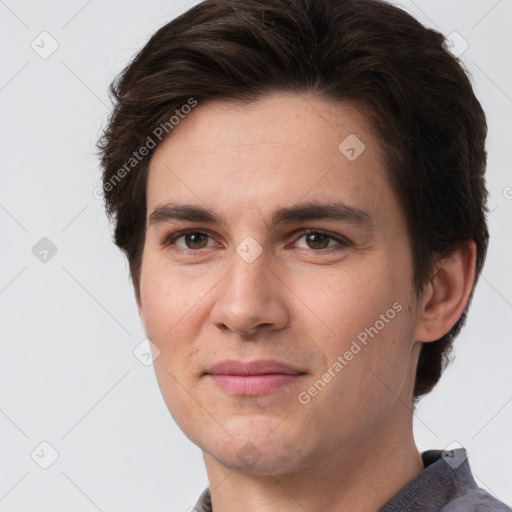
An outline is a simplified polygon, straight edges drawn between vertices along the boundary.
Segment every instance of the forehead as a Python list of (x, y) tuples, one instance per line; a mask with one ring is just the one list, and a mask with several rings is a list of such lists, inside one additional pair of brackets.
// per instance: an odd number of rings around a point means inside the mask
[(148, 213), (157, 205), (172, 199), (180, 199), (189, 203), (205, 203), (212, 209), (226, 209), (230, 207), (250, 208), (254, 205), (276, 206), (296, 203), (300, 200), (329, 202), (342, 201), (367, 208), (385, 196), (383, 186), (388, 188), (382, 155), (382, 150), (369, 121), (357, 107), (348, 103), (336, 103), (307, 94), (277, 94), (249, 103), (219, 100), (209, 101), (194, 108), (156, 149), (150, 162), (147, 193)]
[(311, 148), (324, 149), (334, 144), (335, 149), (347, 136), (356, 135), (372, 153), (380, 153), (380, 148), (370, 122), (359, 106), (346, 102), (336, 102), (306, 93), (276, 93), (250, 102), (230, 100), (209, 100), (200, 104), (179, 120), (166, 140), (157, 147), (153, 159), (158, 159), (158, 154), (165, 151), (170, 146), (187, 145), (187, 151), (203, 152), (206, 146), (220, 146), (223, 152), (228, 151), (235, 152), (240, 149), (255, 150), (258, 145), (274, 146), (282, 151), (288, 147), (297, 152), (299, 143), (306, 150)]

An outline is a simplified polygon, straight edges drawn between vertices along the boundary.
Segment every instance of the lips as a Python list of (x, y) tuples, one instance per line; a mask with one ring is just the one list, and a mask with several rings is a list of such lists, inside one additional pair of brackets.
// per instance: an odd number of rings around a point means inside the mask
[(231, 395), (240, 396), (254, 396), (267, 394), (289, 386), (295, 385), (306, 373), (285, 363), (271, 360), (262, 360), (258, 361), (244, 362), (233, 360), (226, 360), (212, 366), (206, 373), (205, 377), (210, 380), (217, 386), (225, 392)]
[(232, 375), (245, 376), (271, 374), (296, 375), (303, 374), (306, 373), (285, 363), (272, 360), (264, 360), (245, 362), (233, 360), (226, 360), (215, 364), (205, 373), (213, 375)]

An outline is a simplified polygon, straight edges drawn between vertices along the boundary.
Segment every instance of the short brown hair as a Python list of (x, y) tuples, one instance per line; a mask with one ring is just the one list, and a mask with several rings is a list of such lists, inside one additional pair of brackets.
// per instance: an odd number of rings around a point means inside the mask
[[(486, 160), (485, 143), (487, 128), (485, 116), (460, 61), (445, 50), (443, 34), (425, 27), (404, 11), (381, 0), (206, 0), (160, 28), (110, 86), (114, 107), (107, 126), (97, 144), (101, 157), (105, 206), (109, 217), (115, 224), (114, 241), (126, 254), (135, 291), (139, 295), (140, 269), (145, 236), (147, 174), (153, 148), (142, 157), (137, 152), (158, 127), (169, 123), (169, 117), (193, 98), (198, 102), (214, 99), (252, 101), (276, 92), (309, 92), (328, 100), (355, 102), (369, 116), (384, 149), (389, 178), (407, 220), (414, 263), (414, 287), (418, 294), (431, 275), (436, 259), (449, 254), (462, 243), (472, 240), (476, 243), (476, 282), (484, 262), (488, 241), (485, 174)], [(474, 287), (467, 305), (457, 323), (438, 341), (423, 344), (419, 359), (414, 390), (415, 399), (429, 392), (437, 382), (448, 361), (453, 340), (464, 323)], [(138, 158), (130, 169), (125, 165), (136, 153)]]

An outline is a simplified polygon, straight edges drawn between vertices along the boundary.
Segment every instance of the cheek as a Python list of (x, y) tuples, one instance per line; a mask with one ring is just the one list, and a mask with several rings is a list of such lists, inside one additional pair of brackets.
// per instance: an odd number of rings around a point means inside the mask
[[(296, 288), (306, 285), (301, 291), (302, 295), (306, 294), (311, 311), (318, 317), (322, 319), (329, 328), (331, 336), (335, 339), (347, 341), (357, 337), (366, 328), (373, 326), (381, 314), (385, 314), (404, 294), (397, 283), (393, 282), (388, 273), (383, 272), (382, 260), (377, 256), (366, 264), (341, 267), (321, 276), (317, 275), (309, 284), (313, 287), (307, 287), (307, 283), (302, 276), (297, 276)], [(390, 317), (395, 311), (390, 311)]]
[(179, 333), (186, 327), (199, 330), (200, 322), (194, 321), (201, 310), (202, 299), (208, 291), (207, 277), (199, 279), (191, 279), (178, 272), (168, 268), (153, 259), (149, 258), (144, 261), (141, 271), (141, 303), (148, 337), (161, 349), (166, 348), (169, 339), (179, 341)]
[[(382, 313), (375, 314), (372, 309), (366, 311), (366, 316), (362, 315), (351, 319), (345, 332), (346, 325), (341, 318), (338, 322), (339, 335), (321, 346), (326, 356), (326, 366), (311, 380), (310, 385), (320, 390), (315, 398), (311, 398), (311, 404), (316, 411), (324, 411), (318, 417), (327, 430), (329, 425), (336, 421), (341, 431), (350, 432), (357, 436), (370, 429), (392, 410), (403, 391), (409, 371), (411, 344), (409, 340), (412, 335), (406, 305), (391, 302), (381, 309)], [(319, 381), (328, 382), (324, 387)], [(385, 320), (381, 319), (380, 314), (384, 315)]]
[(205, 293), (201, 284), (182, 277), (171, 275), (169, 271), (163, 272), (161, 267), (150, 268), (149, 261), (146, 261), (146, 267), (143, 266), (141, 274), (141, 302), (144, 315), (147, 336), (158, 349), (158, 356), (154, 363), (154, 370), (163, 397), (171, 415), (182, 430), (186, 431), (188, 411), (194, 411), (194, 402), (192, 398), (196, 394), (197, 378), (202, 369), (197, 366), (196, 355), (198, 351), (197, 344), (193, 342), (199, 339), (201, 324), (199, 317), (202, 313), (202, 298)]
[[(336, 379), (343, 394), (347, 391), (347, 399), (368, 400), (374, 403), (379, 400), (378, 396), (389, 395), (391, 390), (398, 391), (407, 375), (410, 353), (412, 348), (414, 320), (409, 312), (410, 288), (407, 284), (408, 269), (404, 265), (400, 276), (396, 269), (390, 272), (388, 259), (382, 257), (373, 259), (368, 266), (355, 268), (330, 275), (328, 292), (318, 293), (309, 299), (315, 312), (329, 328), (329, 335), (325, 337), (317, 337), (317, 348), (323, 352), (326, 358), (327, 366), (342, 378)], [(333, 368), (340, 355), (343, 360)]]

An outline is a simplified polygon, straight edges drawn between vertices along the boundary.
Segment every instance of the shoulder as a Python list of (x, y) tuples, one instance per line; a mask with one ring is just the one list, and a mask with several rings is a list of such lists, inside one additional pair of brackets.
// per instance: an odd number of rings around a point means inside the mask
[(450, 450), (429, 450), (421, 454), (424, 465), (424, 469), (382, 508), (378, 512), (512, 512), (509, 507), (476, 484), (469, 463), (467, 453), (464, 448)]
[(494, 497), (482, 488), (477, 487), (469, 490), (463, 495), (455, 499), (440, 510), (443, 512), (511, 512), (512, 509)]

